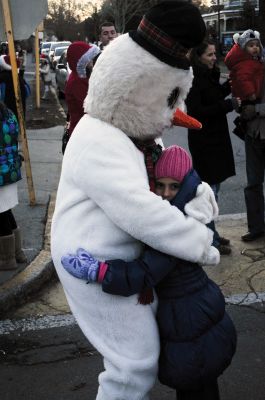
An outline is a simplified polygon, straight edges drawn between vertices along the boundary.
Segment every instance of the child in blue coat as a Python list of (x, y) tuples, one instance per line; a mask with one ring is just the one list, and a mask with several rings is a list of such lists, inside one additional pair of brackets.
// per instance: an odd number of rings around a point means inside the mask
[[(233, 323), (225, 311), (225, 302), (224, 297), (219, 288), (206, 274), (200, 265), (172, 257), (161, 253), (156, 250), (146, 247), (140, 259), (129, 262), (121, 260), (113, 260), (102, 263), (95, 259), (85, 250), (79, 249), (75, 255), (70, 254), (61, 258), (64, 267), (71, 275), (88, 281), (101, 283), (103, 291), (112, 294), (127, 296), (140, 292), (139, 300), (142, 304), (146, 304), (152, 300), (152, 288), (155, 288), (158, 298), (157, 320), (159, 328), (161, 344), (161, 349), (159, 361), (159, 380), (164, 384), (176, 389), (178, 400), (219, 400), (219, 393), (217, 379), (230, 364), (236, 348), (236, 333)], [(186, 204), (195, 196), (197, 187), (201, 182), (197, 174), (192, 168), (191, 158), (186, 151), (178, 146), (172, 146), (164, 150), (155, 167), (155, 176), (156, 182), (155, 193), (179, 208), (184, 214)]]

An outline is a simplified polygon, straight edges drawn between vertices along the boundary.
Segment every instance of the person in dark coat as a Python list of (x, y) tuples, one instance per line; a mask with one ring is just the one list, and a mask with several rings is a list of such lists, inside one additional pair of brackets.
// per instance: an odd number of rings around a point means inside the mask
[[(192, 50), (190, 56), (194, 74), (194, 78), (192, 86), (186, 100), (187, 110), (190, 115), (198, 119), (202, 124), (202, 128), (199, 132), (191, 129), (188, 130), (188, 141), (189, 147), (192, 157), (194, 168), (198, 173), (201, 179), (206, 182), (212, 187), (217, 199), (221, 183), (231, 176), (235, 175), (235, 167), (232, 147), (226, 114), (238, 108), (240, 104), (240, 100), (236, 98), (225, 99), (230, 93), (230, 86), (228, 81), (221, 85), (219, 81), (220, 76), (220, 72), (216, 65), (216, 52), (215, 45), (210, 41), (204, 41), (202, 44)], [(215, 227), (214, 221), (210, 223), (214, 233), (213, 245), (218, 248), (221, 254), (230, 254), (231, 250), (228, 239), (220, 237)]]
[[(5, 104), (15, 115), (18, 120), (18, 114), (17, 110), (15, 94), (14, 90), (12, 72), (10, 58), (8, 55), (0, 55), (0, 83), (1, 99)], [(20, 88), (22, 105), (23, 111), (25, 117), (26, 109), (26, 92), (24, 80), (22, 76), (18, 75), (18, 79)], [(19, 61), (17, 58), (17, 65), (19, 69)]]
[[(124, 296), (129, 296), (140, 292), (139, 302), (143, 303), (144, 295), (155, 286), (159, 301), (157, 313), (157, 319), (159, 327), (161, 346), (158, 377), (162, 383), (176, 389), (178, 400), (219, 400), (219, 395), (217, 379), (229, 365), (235, 352), (236, 346), (236, 334), (234, 325), (225, 311), (225, 303), (224, 298), (218, 286), (210, 280), (200, 265), (171, 257), (147, 247), (141, 258), (130, 262), (115, 260), (100, 263), (84, 250), (79, 248), (76, 255), (69, 255), (62, 258), (62, 263), (66, 270), (76, 277), (85, 279), (91, 282), (99, 281), (104, 292)], [(156, 165), (155, 170), (156, 188), (154, 192), (184, 212), (186, 204), (195, 196), (198, 185), (201, 181), (196, 172), (192, 168), (191, 158), (185, 150), (177, 146), (171, 146), (165, 150)]]

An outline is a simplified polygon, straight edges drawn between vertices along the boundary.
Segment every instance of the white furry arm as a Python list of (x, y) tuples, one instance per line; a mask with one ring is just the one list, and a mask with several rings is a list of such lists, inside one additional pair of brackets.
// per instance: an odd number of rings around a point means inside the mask
[(205, 224), (206, 224), (213, 220), (217, 217), (219, 212), (217, 203), (213, 192), (210, 186), (205, 182), (203, 182), (198, 186), (195, 198), (185, 205), (184, 209), (187, 215), (192, 217)]
[[(200, 222), (184, 214), (149, 190), (145, 167), (142, 154), (124, 134), (116, 129), (113, 135), (111, 130), (98, 140), (97, 134), (87, 145), (82, 145), (77, 159), (73, 160), (71, 168), (73, 168), (71, 176), (74, 176), (75, 186), (89, 198), (93, 200), (115, 225), (135, 238), (164, 253), (195, 262), (206, 262), (212, 240), (212, 232)], [(75, 145), (76, 139), (80, 132), (76, 132), (73, 136), (71, 145)], [(105, 229), (99, 226), (98, 229)]]
[(214, 266), (219, 264), (220, 260), (220, 254), (217, 248), (213, 246), (211, 246), (208, 252), (204, 255), (204, 259), (201, 260), (201, 265), (212, 265)]

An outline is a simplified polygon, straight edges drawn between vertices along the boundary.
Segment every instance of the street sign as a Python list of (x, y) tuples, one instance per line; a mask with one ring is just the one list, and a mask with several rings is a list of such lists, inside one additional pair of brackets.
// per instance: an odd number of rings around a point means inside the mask
[[(13, 35), (15, 40), (24, 40), (29, 38), (36, 28), (46, 16), (48, 12), (48, 0), (9, 0), (10, 14), (11, 12), (13, 31)], [(0, 4), (0, 41), (6, 41), (5, 26), (2, 6)]]

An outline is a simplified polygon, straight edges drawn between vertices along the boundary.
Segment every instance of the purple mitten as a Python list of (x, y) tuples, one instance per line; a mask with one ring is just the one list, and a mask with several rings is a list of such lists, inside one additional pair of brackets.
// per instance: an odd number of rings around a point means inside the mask
[(80, 279), (83, 279), (89, 282), (96, 282), (98, 277), (99, 268), (100, 262), (93, 257), (86, 251), (81, 248), (77, 250), (76, 254), (67, 254), (66, 256), (62, 256), (61, 261), (64, 268), (73, 276)]

